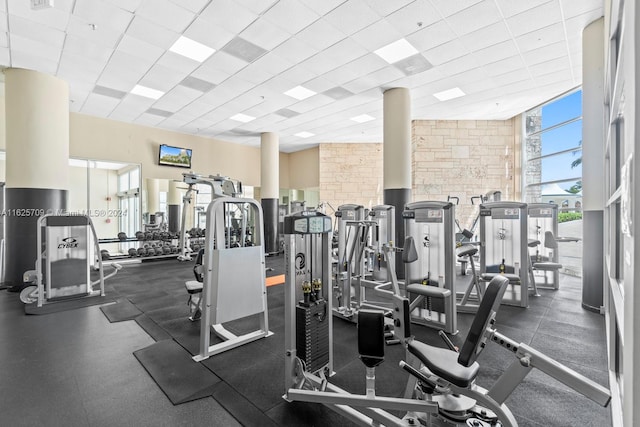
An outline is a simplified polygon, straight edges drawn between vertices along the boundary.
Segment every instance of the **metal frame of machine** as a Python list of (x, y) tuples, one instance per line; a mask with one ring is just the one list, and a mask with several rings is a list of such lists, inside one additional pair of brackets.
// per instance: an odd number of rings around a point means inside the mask
[[(558, 233), (558, 205), (550, 203), (537, 203), (533, 204), (528, 204), (528, 234), (529, 242), (537, 243), (534, 247), (533, 243), (530, 248), (536, 252), (530, 255), (530, 263), (529, 267), (531, 280), (535, 282), (537, 288), (559, 290), (559, 268), (551, 270), (540, 270), (544, 277), (544, 283), (537, 283), (532, 264), (539, 262), (546, 262), (559, 263), (559, 255), (558, 250), (552, 250), (544, 246), (545, 232), (550, 231), (557, 239)], [(551, 275), (551, 281), (548, 280)]]
[[(268, 311), (265, 278), (265, 262), (262, 209), (259, 203), (252, 199), (229, 197), (215, 198), (207, 207), (207, 228), (204, 258), (204, 273), (202, 295), (202, 315), (200, 321), (200, 353), (192, 358), (198, 362), (211, 356), (262, 338), (272, 335), (268, 328)], [(229, 235), (232, 207), (243, 211), (242, 230), (247, 230), (247, 216), (251, 215), (254, 227), (253, 234), (253, 246), (245, 246), (244, 234), (240, 240), (241, 245), (237, 247), (230, 247)], [(238, 336), (226, 329), (223, 323), (249, 316), (259, 314), (259, 327), (254, 331)], [(210, 329), (223, 340), (220, 344), (210, 345)]]
[(522, 202), (504, 201), (487, 202), (480, 205), (480, 269), (479, 274), (480, 280), (488, 281), (496, 274), (502, 274), (510, 279), (510, 285), (503, 299), (503, 304), (527, 307), (529, 294), (528, 288), (529, 282), (528, 273), (529, 263), (527, 230), (527, 204)]

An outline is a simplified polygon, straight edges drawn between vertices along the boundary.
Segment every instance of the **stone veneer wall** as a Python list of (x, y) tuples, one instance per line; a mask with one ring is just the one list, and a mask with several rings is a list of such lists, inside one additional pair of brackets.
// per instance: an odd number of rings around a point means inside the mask
[(485, 194), (489, 191), (498, 190), (502, 191), (502, 200), (519, 200), (520, 191), (516, 186), (515, 172), (519, 164), (515, 157), (521, 152), (517, 142), (516, 118), (507, 120), (466, 120), (462, 121), (416, 120), (412, 122), (412, 142), (413, 200), (439, 200), (446, 201), (448, 195), (459, 197), (460, 202), (456, 209), (456, 216), (462, 227), (470, 227), (477, 213), (477, 207), (470, 204), (470, 197)]
[[(412, 201), (429, 200), (447, 200), (448, 195), (460, 197), (460, 203), (455, 212), (462, 227), (470, 227), (477, 213), (477, 207), (470, 204), (470, 197), (487, 193), (492, 190), (501, 190), (503, 200), (520, 200), (520, 157), (519, 117), (504, 121), (487, 121), (481, 120), (447, 121), (415, 120), (412, 124)], [(324, 143), (319, 146), (319, 201), (329, 203), (335, 208), (345, 203), (360, 204), (368, 208), (383, 203), (383, 143)]]
[[(383, 156), (381, 143), (324, 143), (319, 145), (319, 201), (328, 202), (336, 209), (343, 204), (359, 204), (369, 208), (383, 203)], [(330, 209), (326, 213), (332, 213)]]

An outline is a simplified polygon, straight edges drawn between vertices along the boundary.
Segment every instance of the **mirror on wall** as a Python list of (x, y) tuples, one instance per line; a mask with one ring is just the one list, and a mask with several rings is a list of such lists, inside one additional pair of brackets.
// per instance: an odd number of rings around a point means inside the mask
[[(141, 169), (139, 164), (90, 159), (69, 158), (69, 179), (67, 209), (68, 213), (87, 214), (92, 218), (97, 235), (101, 239), (115, 238), (121, 230), (129, 236), (133, 236), (137, 230), (141, 230), (141, 199), (140, 194), (141, 180)], [(0, 151), (0, 182), (5, 182), (6, 160), (6, 155), (5, 151)]]

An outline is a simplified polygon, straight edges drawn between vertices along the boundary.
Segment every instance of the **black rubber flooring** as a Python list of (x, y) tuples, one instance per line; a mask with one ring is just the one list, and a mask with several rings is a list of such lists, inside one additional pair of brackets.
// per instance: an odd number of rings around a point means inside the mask
[[(188, 320), (187, 294), (183, 283), (193, 278), (190, 264), (166, 261), (125, 267), (109, 284), (128, 308), (123, 308), (124, 317), (132, 316), (136, 309), (143, 313), (132, 322), (108, 323), (96, 306), (44, 316), (24, 316), (14, 294), (0, 292), (0, 357), (27, 371), (27, 376), (0, 370), (0, 383), (8, 392), (0, 403), (0, 412), (10, 425), (195, 425), (200, 422), (215, 425), (349, 426), (349, 422), (321, 405), (284, 402), (282, 398), (284, 391), (284, 289), (281, 285), (268, 287), (269, 325), (275, 335), (210, 358), (200, 364), (215, 378), (208, 397), (173, 406), (133, 356), (150, 348), (171, 353), (175, 364), (194, 364), (188, 356), (198, 353), (199, 324)], [(509, 337), (528, 344), (600, 383), (607, 384), (604, 317), (581, 309), (580, 279), (563, 276), (560, 291), (541, 291), (542, 297), (532, 299), (529, 309), (502, 306), (498, 315), (498, 330)], [(609, 410), (601, 407), (535, 369), (515, 391), (506, 402), (522, 426), (611, 426)], [(357, 356), (355, 325), (334, 318), (334, 359), (336, 374), (330, 381), (355, 393), (364, 393), (364, 368)], [(389, 346), (387, 350), (387, 359), (377, 370), (377, 391), (378, 395), (401, 396), (407, 375), (396, 365), (403, 355), (401, 346)], [(490, 344), (480, 356), (479, 385), (488, 388), (514, 359), (510, 352)], [(411, 331), (421, 341), (443, 346), (435, 331), (415, 325)], [(458, 314), (459, 334), (453, 338), (454, 343), (462, 344), (473, 315)], [(274, 269), (269, 275), (283, 274), (283, 256), (266, 258)], [(229, 328), (240, 330), (249, 327), (251, 319), (232, 323)], [(180, 396), (192, 396), (187, 388), (180, 388)], [(180, 344), (175, 345), (152, 344), (167, 340)], [(97, 401), (87, 403), (86, 392)], [(20, 418), (28, 407), (29, 414)], [(106, 395), (106, 403), (99, 407)]]

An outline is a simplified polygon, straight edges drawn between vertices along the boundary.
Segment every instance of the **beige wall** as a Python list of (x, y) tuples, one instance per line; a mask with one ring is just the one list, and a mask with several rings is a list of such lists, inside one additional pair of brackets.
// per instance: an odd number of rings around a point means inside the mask
[(328, 202), (335, 208), (343, 204), (359, 204), (368, 208), (383, 203), (383, 192), (382, 171), (383, 166), (382, 143), (326, 143), (319, 145), (319, 198), (321, 202)]
[(158, 145), (164, 144), (193, 149), (192, 172), (204, 174), (222, 174), (240, 180), (245, 184), (255, 186), (260, 182), (260, 149), (197, 136), (172, 132), (164, 130), (72, 113), (70, 117), (70, 156), (139, 163), (142, 167), (142, 178), (181, 179), (181, 175), (186, 169), (157, 165)]
[(516, 161), (519, 157), (519, 145), (516, 147), (516, 130), (515, 119), (502, 121), (469, 120), (461, 121), (445, 121), (417, 120), (413, 122), (412, 140), (413, 150), (412, 164), (413, 174), (413, 200), (447, 200), (448, 195), (460, 197), (460, 203), (456, 210), (458, 219), (462, 227), (470, 227), (478, 208), (470, 204), (470, 197), (484, 194), (492, 190), (501, 190), (503, 200), (515, 200), (520, 197), (516, 187), (515, 175)]
[(281, 188), (291, 188), (300, 189), (319, 188), (320, 161), (319, 156), (320, 149), (317, 147), (288, 154), (289, 187), (281, 185)]

